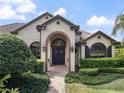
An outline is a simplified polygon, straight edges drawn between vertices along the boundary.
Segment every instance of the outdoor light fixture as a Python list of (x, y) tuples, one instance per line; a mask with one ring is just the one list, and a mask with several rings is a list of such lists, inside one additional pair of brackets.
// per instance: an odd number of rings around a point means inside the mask
[(73, 53), (74, 50), (74, 46), (72, 44), (70, 48)]

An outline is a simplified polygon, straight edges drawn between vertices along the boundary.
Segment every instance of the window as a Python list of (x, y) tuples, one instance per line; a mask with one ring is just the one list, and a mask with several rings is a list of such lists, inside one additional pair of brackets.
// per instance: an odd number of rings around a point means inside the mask
[(52, 42), (52, 47), (65, 47), (66, 45), (65, 41), (61, 39), (58, 38), (56, 39)]
[(40, 42), (33, 42), (30, 46), (30, 48), (32, 52), (36, 58), (40, 59)]
[(90, 51), (90, 56), (93, 57), (105, 57), (106, 55), (106, 48), (104, 44), (100, 43), (96, 43), (92, 45)]

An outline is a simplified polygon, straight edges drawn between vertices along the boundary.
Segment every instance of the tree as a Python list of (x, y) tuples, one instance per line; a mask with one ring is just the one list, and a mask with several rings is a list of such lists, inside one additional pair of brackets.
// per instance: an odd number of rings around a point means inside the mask
[(118, 33), (116, 32), (121, 32), (122, 34), (123, 39), (122, 40), (121, 45), (124, 46), (124, 14), (121, 14), (117, 16), (115, 22), (115, 23), (112, 34), (114, 36)]

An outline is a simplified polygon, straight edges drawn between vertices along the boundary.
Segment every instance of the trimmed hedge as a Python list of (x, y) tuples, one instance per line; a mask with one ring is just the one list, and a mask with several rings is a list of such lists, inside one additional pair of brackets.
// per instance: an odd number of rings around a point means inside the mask
[(124, 67), (124, 59), (122, 58), (92, 58), (88, 59), (81, 59), (80, 66), (81, 64), (81, 68), (102, 68), (115, 67)]
[(30, 70), (33, 71), (34, 69), (34, 65), (36, 61), (36, 59), (28, 47), (25, 42), (16, 37), (17, 36), (9, 35), (1, 34), (0, 37), (0, 74), (18, 73), (21, 73), (26, 72)]
[(121, 77), (123, 75), (118, 74), (106, 73), (100, 73), (97, 75), (89, 76), (91, 75), (85, 74), (85, 75), (74, 73), (70, 73), (66, 75), (65, 80), (66, 83), (82, 83), (88, 85), (96, 85), (108, 83)]
[(99, 70), (99, 72), (108, 73), (115, 73), (124, 74), (124, 68), (99, 68), (98, 72)]
[(82, 75), (88, 75), (93, 76), (98, 74), (99, 73), (99, 69), (98, 68), (94, 68), (90, 69), (91, 68), (88, 68), (84, 69), (80, 69), (80, 72), (78, 72)]
[(116, 49), (115, 50), (115, 56), (121, 58), (123, 57), (124, 59), (124, 48), (118, 48)]
[(41, 59), (40, 60), (38, 59), (34, 67), (34, 72), (32, 73), (39, 73), (39, 74), (43, 72), (44, 63), (43, 63)]
[(7, 81), (9, 83), (6, 83), (7, 88), (9, 88), (9, 89), (18, 87), (20, 92), (18, 93), (47, 93), (45, 92), (49, 89), (48, 88), (50, 81), (47, 74), (44, 73), (40, 74), (27, 73), (23, 73), (22, 75), (15, 77), (13, 77)]
[(94, 76), (99, 74), (100, 73), (113, 73), (124, 74), (124, 68), (82, 68), (81, 70), (80, 68), (79, 74), (83, 75), (87, 75)]
[(20, 93), (46, 93), (47, 89), (48, 91), (48, 86), (50, 82), (47, 74), (43, 73), (45, 74), (42, 73), (42, 75), (40, 74), (27, 74), (23, 75), (23, 81), (24, 79), (23, 83), (24, 81), (23, 85), (20, 86)]

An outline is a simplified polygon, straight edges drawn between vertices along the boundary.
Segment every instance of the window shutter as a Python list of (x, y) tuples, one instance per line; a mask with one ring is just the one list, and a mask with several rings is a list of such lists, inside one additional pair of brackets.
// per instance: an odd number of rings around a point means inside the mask
[(112, 46), (109, 46), (107, 50), (107, 57), (112, 57)]
[(86, 44), (85, 47), (85, 58), (89, 58), (90, 57), (90, 53), (89, 48)]

